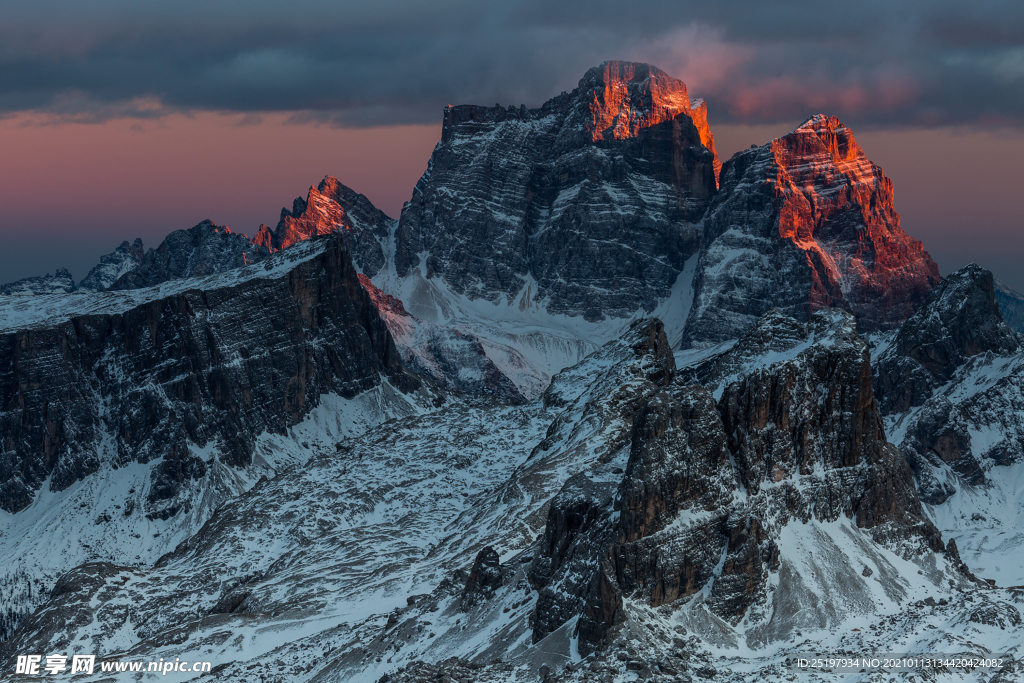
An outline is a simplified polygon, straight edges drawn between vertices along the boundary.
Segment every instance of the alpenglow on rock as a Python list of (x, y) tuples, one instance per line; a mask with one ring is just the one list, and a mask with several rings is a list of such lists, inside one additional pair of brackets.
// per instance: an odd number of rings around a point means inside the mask
[(331, 176), (326, 176), (316, 188), (310, 187), (306, 199), (296, 198), (291, 211), (282, 208), (280, 220), (274, 231), (262, 224), (252, 242), (274, 252), (313, 236), (338, 232), (342, 234), (356, 266), (369, 277), (375, 276), (385, 264), (384, 244), (392, 232), (395, 221), (374, 206), (365, 196), (354, 191)]
[(668, 295), (686, 260), (697, 252), (700, 242), (698, 224), (716, 190), (717, 159), (703, 101), (690, 101), (685, 84), (650, 65), (624, 62), (607, 62), (588, 71), (573, 92), (554, 97), (538, 109), (462, 105), (445, 108), (442, 138), (401, 217), (395, 237), (395, 267), (400, 278), (419, 268), (427, 278), (441, 277), (453, 291), (473, 299), (542, 301), (550, 313), (584, 316), (588, 320), (629, 316), (641, 309), (649, 311)]
[(860, 331), (894, 329), (913, 313), (940, 279), (937, 267), (920, 243), (903, 233), (894, 207), (892, 182), (866, 157), (848, 128), (835, 118), (818, 114), (789, 134), (760, 147), (738, 153), (723, 166), (719, 191), (704, 220), (705, 244), (695, 284), (695, 298), (684, 336), (684, 343), (705, 344), (738, 337), (753, 321), (775, 307), (802, 321), (823, 308), (838, 307), (856, 315)]

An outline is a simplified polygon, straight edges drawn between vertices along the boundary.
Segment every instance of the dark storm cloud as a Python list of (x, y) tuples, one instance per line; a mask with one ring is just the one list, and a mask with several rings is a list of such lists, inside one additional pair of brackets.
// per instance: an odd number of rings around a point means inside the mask
[(486, 2), (461, 0), (428, 3), (384, 1), (372, 3), (320, 2), (290, 3), (214, 0), (155, 3), (100, 0), (93, 2), (37, 2), (6, 10), (0, 29), (0, 112), (42, 111), (60, 120), (101, 120), (121, 116), (154, 117), (172, 111), (296, 111), (294, 121), (348, 126), (436, 121), (443, 104), (469, 102), (537, 105), (561, 90), (571, 89), (587, 67), (613, 57), (653, 62), (687, 82), (692, 92), (708, 99), (717, 121), (765, 122), (796, 119), (816, 111), (834, 112), (852, 121), (879, 125), (1024, 124), (1024, 4), (1010, 0), (969, 3), (922, 0), (849, 3), (740, 1), (727, 3), (559, 1)]

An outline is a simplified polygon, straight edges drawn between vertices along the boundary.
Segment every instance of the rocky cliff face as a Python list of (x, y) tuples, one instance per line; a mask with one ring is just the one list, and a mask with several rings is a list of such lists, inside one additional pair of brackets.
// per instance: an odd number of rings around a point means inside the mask
[(296, 198), (291, 211), (283, 207), (280, 220), (274, 231), (262, 224), (252, 242), (273, 252), (314, 236), (341, 232), (357, 267), (369, 277), (375, 276), (385, 264), (384, 246), (393, 231), (395, 222), (378, 209), (364, 196), (347, 187), (331, 176), (326, 176), (316, 188), (310, 186), (306, 199)]
[[(533, 640), (540, 641), (577, 616), (581, 651), (602, 646), (623, 618), (625, 601), (637, 599), (653, 607), (696, 598), (715, 616), (731, 624), (775, 618), (753, 630), (752, 639), (784, 637), (796, 631), (805, 615), (785, 614), (815, 576), (796, 577), (801, 558), (782, 546), (789, 525), (850, 520), (884, 546), (916, 548), (914, 554), (946, 550), (937, 530), (924, 516), (907, 462), (887, 440), (872, 392), (872, 372), (867, 348), (857, 335), (853, 316), (834, 311), (817, 313), (806, 327), (791, 319), (783, 326), (796, 334), (774, 335), (779, 315), (766, 316), (733, 349), (706, 365), (703, 372), (728, 379), (707, 388), (684, 384), (685, 372), (665, 390), (647, 395), (635, 414), (628, 461), (618, 485), (579, 475), (569, 480), (551, 503), (546, 527), (530, 576), (540, 590)], [(843, 600), (869, 606), (871, 589), (848, 565), (829, 570), (851, 575)], [(830, 620), (828, 607), (814, 619)]]
[(207, 220), (187, 230), (180, 230), (170, 233), (156, 249), (150, 249), (135, 268), (129, 270), (108, 287), (112, 290), (124, 290), (148, 287), (174, 280), (205, 276), (223, 272), (261, 261), (269, 256), (269, 250), (252, 243), (244, 234), (233, 233), (230, 229)]
[(688, 344), (706, 344), (736, 337), (773, 306), (802, 321), (822, 308), (839, 307), (856, 315), (861, 331), (893, 329), (911, 315), (939, 280), (938, 269), (919, 242), (908, 237), (899, 227), (899, 218), (894, 209), (892, 183), (864, 154), (850, 131), (835, 118), (817, 115), (789, 134), (761, 147), (739, 153), (723, 166), (720, 189), (704, 221), (705, 246), (697, 273), (696, 294), (684, 337)]
[(455, 293), (495, 302), (520, 296), (542, 302), (548, 311), (599, 320), (605, 316), (628, 317), (639, 309), (652, 310), (660, 298), (666, 298), (685, 261), (699, 248), (698, 223), (716, 189), (716, 158), (702, 103), (695, 112), (683, 83), (648, 65), (609, 62), (588, 71), (574, 91), (552, 99), (538, 109), (465, 106), (446, 107), (441, 140), (400, 219), (396, 235), (395, 266), (400, 277), (419, 267), (427, 278), (441, 277)]
[(991, 272), (972, 264), (946, 277), (929, 297), (927, 303), (879, 350), (875, 365), (874, 389), (884, 413), (889, 414), (890, 430), (900, 436), (900, 444), (917, 477), (923, 500), (936, 506), (943, 503), (965, 485), (989, 487), (996, 472), (991, 467), (1024, 462), (1019, 408), (1024, 405), (1024, 362), (1019, 341), (1002, 319), (995, 297), (995, 285)]
[(898, 330), (890, 347), (878, 360), (875, 390), (884, 413), (904, 412), (925, 402), (935, 388), (948, 382), (959, 368), (971, 357), (990, 352), (999, 355), (1008, 355), (1018, 350), (1019, 342), (1003, 320), (995, 296), (994, 278), (990, 272), (972, 264), (944, 279), (929, 297), (927, 303)]
[[(1023, 597), (974, 580), (957, 553), (989, 541), (943, 543), (935, 525), (975, 517), (963, 500), (1001, 490), (1016, 508), (993, 523), (1019, 527), (1024, 360), (998, 316), (991, 278), (973, 268), (945, 280), (900, 330), (871, 334), (875, 370), (860, 330), (887, 330), (912, 313), (935, 283), (934, 263), (899, 230), (889, 183), (836, 120), (816, 117), (790, 135), (718, 166), (704, 108), (677, 81), (646, 65), (610, 62), (588, 72), (577, 89), (533, 110), (450, 106), (441, 141), (398, 225), (329, 177), (252, 242), (207, 223), (150, 252), (113, 292), (0, 300), (0, 440), (0, 505), (20, 512), (0, 517), (0, 616), (0, 639), (16, 621), (22, 625), (0, 649), (0, 669), (25, 652), (69, 652), (83, 641), (104, 658), (119, 652), (168, 661), (201, 651), (220, 663), (218, 681), (251, 681), (254, 669), (275, 680), (411, 680), (473, 676), (482, 681), (637, 678), (779, 679), (778, 646), (795, 642), (853, 652), (906, 650), (908, 633), (927, 651), (1019, 644)], [(389, 414), (381, 405), (412, 386), (403, 363), (445, 390)], [(686, 318), (692, 273), (697, 295), (686, 339), (697, 348), (672, 351)], [(744, 650), (743, 671), (724, 670), (718, 652)], [(212, 492), (186, 525), (191, 488)], [(84, 547), (54, 551), (45, 540), (71, 535)], [(653, 305), (672, 320), (629, 319)], [(50, 478), (47, 504), (24, 507)]]
[(327, 239), (223, 276), (185, 282), (178, 291), (126, 295), (115, 293), (71, 296), (62, 315), (44, 314), (38, 321), (9, 315), (0, 353), (0, 439), (5, 446), (0, 465), (0, 507), (11, 512), (25, 508), (46, 479), (56, 491), (97, 470), (103, 460), (118, 465), (162, 459), (150, 489), (151, 514), (174, 514), (173, 500), (181, 483), (205, 475), (206, 463), (191, 450), (213, 445), (218, 458), (240, 468), (250, 463), (256, 436), (267, 430), (279, 432), (298, 422), (329, 391), (349, 398), (378, 384), (383, 373), (405, 383), (394, 342), (358, 280), (342, 239)]
[(70, 272), (63, 268), (58, 268), (53, 275), (45, 275), (26, 278), (0, 286), (0, 295), (13, 296), (36, 296), (67, 293), (75, 290), (74, 281)]
[(77, 289), (83, 291), (102, 291), (106, 289), (127, 273), (139, 267), (145, 256), (142, 240), (137, 238), (132, 244), (125, 240), (114, 252), (101, 256), (99, 264), (93, 267), (82, 281), (78, 284)]
[(996, 279), (995, 284), (995, 297), (1003, 318), (1012, 331), (1018, 334), (1024, 334), (1024, 296)]
[(360, 273), (359, 278), (393, 337), (404, 367), (433, 381), (437, 386), (458, 391), (500, 396), (520, 400), (524, 397), (511, 379), (500, 370), (487, 354), (479, 337), (452, 326), (435, 325), (417, 318), (407, 312), (401, 300), (383, 293), (366, 275)]

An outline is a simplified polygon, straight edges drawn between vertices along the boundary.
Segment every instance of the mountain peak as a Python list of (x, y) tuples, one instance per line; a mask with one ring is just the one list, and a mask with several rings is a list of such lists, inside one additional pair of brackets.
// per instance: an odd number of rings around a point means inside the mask
[(636, 138), (641, 130), (667, 123), (682, 114), (688, 116), (699, 133), (701, 144), (713, 153), (716, 182), (721, 166), (707, 119), (707, 106), (705, 101), (699, 98), (691, 100), (685, 83), (651, 64), (623, 61), (607, 61), (588, 70), (570, 96), (573, 100), (574, 118), (591, 142)]
[(790, 133), (775, 142), (801, 156), (825, 152), (835, 162), (861, 159), (868, 163), (866, 156), (857, 143), (850, 128), (846, 126), (836, 117), (819, 113), (809, 118)]
[(279, 222), (274, 230), (262, 224), (252, 242), (274, 252), (315, 236), (339, 232), (347, 234), (346, 243), (358, 268), (372, 277), (385, 265), (381, 242), (389, 232), (393, 220), (373, 205), (368, 198), (346, 186), (333, 176), (327, 174), (316, 186), (310, 185), (305, 199), (298, 197), (293, 200), (292, 209), (282, 208)]
[(837, 117), (821, 113), (817, 113), (807, 119), (793, 131), (808, 130), (812, 130), (816, 131), (825, 130), (829, 130), (833, 131), (839, 129), (846, 128)]
[(584, 125), (592, 140), (617, 140), (636, 137), (639, 129), (654, 126), (672, 119), (682, 113), (690, 113), (690, 101), (685, 83), (648, 64), (617, 61), (609, 61), (588, 70), (573, 93), (579, 106), (587, 110)]
[[(861, 331), (894, 329), (913, 314), (939, 280), (939, 269), (920, 243), (903, 232), (895, 207), (892, 181), (866, 157), (849, 128), (836, 118), (818, 113), (789, 133), (765, 145), (736, 154), (721, 170), (719, 192), (704, 219), (706, 246), (701, 266), (714, 275), (703, 274), (686, 333), (688, 343), (720, 342), (736, 336), (773, 305), (802, 321), (820, 309), (838, 307), (856, 315)], [(759, 241), (763, 262), (749, 258), (751, 237)], [(779, 258), (780, 248), (788, 255)]]
[(633, 84), (644, 85), (658, 89), (666, 89), (686, 93), (686, 86), (684, 82), (671, 76), (657, 67), (646, 63), (614, 60), (609, 60), (589, 69), (579, 83), (581, 88), (595, 82), (607, 85), (611, 85), (620, 83), (629, 85)]

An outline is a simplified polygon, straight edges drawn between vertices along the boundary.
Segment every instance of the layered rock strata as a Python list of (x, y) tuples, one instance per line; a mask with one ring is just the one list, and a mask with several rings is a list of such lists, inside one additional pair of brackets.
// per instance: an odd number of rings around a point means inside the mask
[(464, 106), (446, 107), (440, 142), (401, 217), (395, 237), (395, 267), (400, 278), (418, 268), (427, 278), (441, 277), (455, 293), (495, 302), (523, 296), (542, 302), (551, 313), (583, 316), (588, 320), (630, 316), (639, 309), (652, 310), (659, 299), (665, 298), (685, 262), (699, 249), (698, 223), (715, 191), (717, 161), (703, 103), (692, 107), (685, 84), (648, 65), (609, 61), (588, 71), (576, 89), (547, 101), (540, 109)]
[[(799, 559), (788, 555), (779, 543), (788, 525), (813, 521), (831, 525), (842, 519), (867, 532), (878, 542), (919, 554), (946, 550), (937, 529), (924, 517), (910, 468), (898, 450), (887, 442), (873, 393), (870, 356), (850, 314), (828, 310), (814, 315), (807, 326), (789, 318), (778, 336), (780, 314), (768, 315), (734, 347), (702, 370), (723, 379), (706, 387), (685, 384), (684, 372), (663, 391), (648, 395), (636, 409), (627, 465), (619, 481), (602, 481), (580, 474), (570, 479), (551, 503), (544, 532), (529, 576), (540, 592), (534, 619), (534, 641), (540, 641), (576, 616), (581, 651), (601, 647), (624, 617), (624, 599), (640, 600), (654, 607), (700, 597), (711, 613), (729, 623), (765, 621), (797, 580), (792, 572)], [(762, 628), (774, 638), (797, 630), (800, 618), (780, 615)], [(853, 580), (847, 598), (869, 609), (871, 587)], [(770, 576), (781, 572), (780, 593), (769, 591)]]
[(11, 512), (26, 507), (45, 480), (57, 491), (96, 470), (104, 460), (117, 464), (163, 458), (149, 495), (154, 502), (171, 498), (183, 481), (203, 476), (206, 466), (189, 448), (215, 445), (220, 458), (236, 467), (249, 464), (256, 436), (267, 430), (279, 432), (298, 422), (329, 391), (349, 398), (378, 384), (383, 373), (401, 384), (407, 382), (391, 336), (359, 281), (342, 239), (321, 239), (265, 262), (205, 280), (188, 280), (177, 290), (143, 290), (129, 294), (109, 293), (70, 296), (65, 313), (31, 321), (9, 312), (0, 353), (0, 506)]
[(737, 154), (722, 167), (720, 190), (704, 219), (704, 246), (695, 284), (695, 299), (686, 325), (685, 344), (705, 345), (736, 337), (773, 307), (804, 322), (816, 311), (836, 306), (855, 315), (862, 331), (894, 329), (913, 313), (940, 279), (937, 267), (919, 243), (900, 230), (899, 217), (894, 208), (892, 182), (865, 155), (848, 128), (833, 117), (815, 115), (787, 136)]

